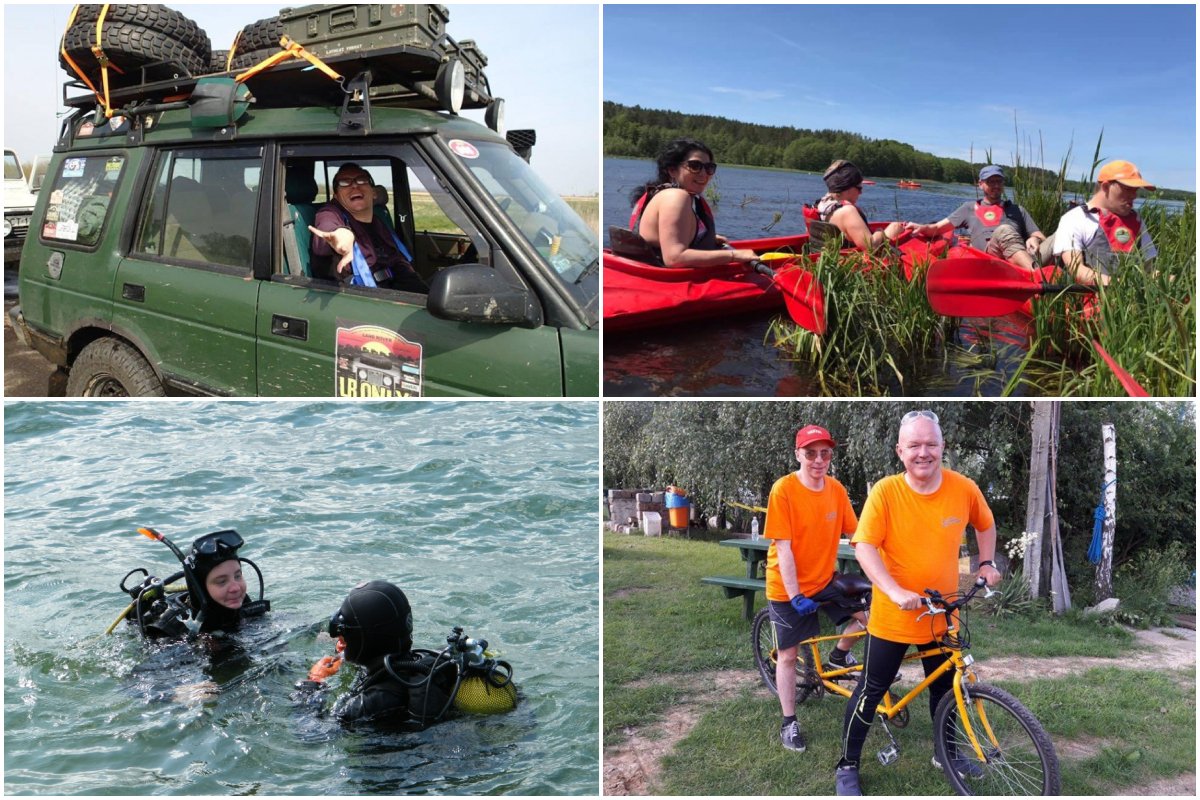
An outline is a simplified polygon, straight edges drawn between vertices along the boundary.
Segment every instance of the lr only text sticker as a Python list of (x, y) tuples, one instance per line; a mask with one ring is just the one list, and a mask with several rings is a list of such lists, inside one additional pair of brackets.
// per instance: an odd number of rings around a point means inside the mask
[(397, 332), (378, 326), (338, 320), (335, 345), (335, 397), (380, 398), (421, 397), (423, 380), (422, 344), (410, 341)]

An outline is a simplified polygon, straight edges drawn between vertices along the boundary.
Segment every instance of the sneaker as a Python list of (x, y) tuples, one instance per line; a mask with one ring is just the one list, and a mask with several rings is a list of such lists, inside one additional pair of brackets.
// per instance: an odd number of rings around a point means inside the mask
[(780, 731), (780, 738), (782, 743), (785, 748), (796, 752), (804, 752), (806, 749), (806, 744), (804, 739), (799, 730), (798, 722), (792, 721), (793, 722), (782, 724)]
[(834, 648), (831, 652), (827, 661), (827, 666), (837, 669), (841, 669), (853, 666), (857, 666), (859, 663), (851, 652), (847, 651), (843, 654), (839, 649)]
[(859, 779), (859, 771), (857, 767), (853, 766), (837, 767), (836, 774), (836, 795), (841, 796), (861, 796), (862, 794)]
[[(973, 758), (965, 758), (956, 756), (951, 758), (951, 763), (955, 772), (961, 779), (982, 778), (984, 774), (983, 768), (977, 760)], [(942, 765), (935, 754), (931, 760), (932, 765), (939, 770), (943, 769)]]

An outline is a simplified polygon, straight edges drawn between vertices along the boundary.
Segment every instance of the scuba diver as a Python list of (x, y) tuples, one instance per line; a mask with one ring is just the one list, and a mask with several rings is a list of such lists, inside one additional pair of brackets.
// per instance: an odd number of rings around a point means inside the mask
[[(153, 576), (144, 568), (134, 568), (120, 582), (120, 589), (131, 596), (132, 601), (105, 633), (111, 633), (122, 620), (128, 620), (146, 639), (181, 638), (200, 633), (229, 632), (237, 629), (244, 618), (259, 616), (270, 610), (270, 601), (263, 599), (264, 589), (262, 573), (254, 562), (239, 556), (237, 551), (245, 543), (236, 530), (221, 530), (197, 538), (186, 556), (165, 536), (150, 528), (139, 528), (139, 533), (166, 545), (179, 560), (182, 568), (164, 579)], [(247, 587), (242, 568), (243, 563), (253, 568), (258, 580), (258, 599), (248, 600)], [(137, 585), (127, 586), (128, 579), (139, 573), (144, 577)]]
[(511, 665), (488, 654), (486, 641), (468, 638), (460, 627), (454, 628), (441, 652), (412, 648), (412, 611), (405, 593), (390, 582), (376, 580), (356, 585), (329, 621), (329, 634), (335, 641), (337, 655), (320, 658), (312, 667), (307, 679), (296, 684), (307, 703), (323, 704), (326, 679), (337, 673), (344, 660), (361, 667), (348, 692), (336, 699), (331, 712), (341, 723), (387, 723), (409, 730), (421, 730), (452, 715), (453, 711), (484, 714), (506, 712), (516, 708), (517, 696)]

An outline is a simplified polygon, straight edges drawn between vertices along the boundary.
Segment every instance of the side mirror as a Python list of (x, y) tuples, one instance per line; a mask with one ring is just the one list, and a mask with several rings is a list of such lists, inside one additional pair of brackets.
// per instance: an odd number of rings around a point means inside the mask
[(439, 318), (453, 321), (511, 325), (534, 328), (543, 324), (542, 309), (529, 290), (509, 283), (492, 268), (479, 264), (464, 264), (447, 267), (437, 272), (432, 278), (427, 303), (428, 312)]
[(536, 143), (536, 131), (533, 129), (520, 129), (507, 131), (505, 138), (519, 156), (527, 162), (530, 161), (532, 150)]

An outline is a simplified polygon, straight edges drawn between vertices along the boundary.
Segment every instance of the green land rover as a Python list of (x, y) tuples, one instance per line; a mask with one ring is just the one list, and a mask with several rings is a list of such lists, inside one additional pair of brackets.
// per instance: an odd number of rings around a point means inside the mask
[[(387, 58), (367, 62), (353, 80), (335, 82), (300, 64), (264, 72), (243, 84), (222, 76), (151, 81), (126, 89), (117, 113), (107, 117), (91, 97), (65, 101), (77, 110), (64, 123), (20, 259), (20, 304), (9, 312), (18, 336), (57, 366), (68, 395), (99, 396), (186, 394), (255, 396), (598, 396), (598, 244), (596, 236), (569, 206), (540, 180), (527, 162), (532, 131), (513, 131), (506, 136), (452, 113), (387, 100)], [(352, 162), (367, 170), (377, 188), (375, 209), (409, 250), (414, 268), (430, 289), (427, 295), (318, 278), (310, 267), (309, 227), (339, 165)], [(461, 78), (441, 69), (437, 82), (438, 98), (461, 86)], [(499, 127), (492, 103), (488, 123)]]

